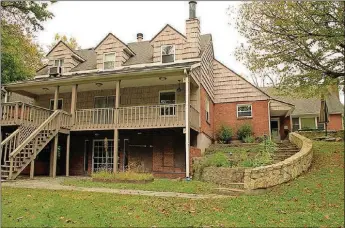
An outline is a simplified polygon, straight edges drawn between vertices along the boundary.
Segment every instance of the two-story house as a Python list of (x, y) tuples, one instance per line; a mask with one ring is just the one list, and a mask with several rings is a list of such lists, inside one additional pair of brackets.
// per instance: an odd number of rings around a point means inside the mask
[[(158, 177), (189, 177), (192, 158), (199, 155), (215, 140), (215, 133), (222, 123), (229, 125), (235, 130), (243, 123), (251, 123), (255, 136), (270, 135), (281, 138), (280, 129), (290, 130), (294, 128), (292, 114), (296, 106), (291, 102), (276, 98), (256, 87), (215, 59), (211, 34), (200, 34), (200, 22), (196, 15), (196, 2), (190, 1), (189, 17), (186, 21), (186, 30), (183, 34), (168, 24), (149, 40), (145, 40), (142, 33), (137, 33), (137, 42), (126, 43), (118, 38), (115, 34), (109, 33), (94, 48), (78, 50), (74, 50), (60, 40), (46, 56), (49, 60), (48, 64), (38, 71), (34, 79), (4, 85), (5, 101), (2, 105), (2, 134), (4, 139), (2, 143), (1, 170), (3, 178), (13, 179), (23, 172), (30, 172), (31, 176), (40, 174), (53, 176), (60, 175), (85, 175), (103, 169), (123, 171), (132, 166), (140, 166), (143, 171), (151, 172)], [(26, 96), (25, 102), (13, 96)]]

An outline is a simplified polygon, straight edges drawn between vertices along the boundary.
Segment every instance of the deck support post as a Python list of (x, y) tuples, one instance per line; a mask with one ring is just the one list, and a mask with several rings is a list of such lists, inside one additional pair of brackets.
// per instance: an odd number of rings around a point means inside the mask
[(56, 86), (54, 96), (54, 111), (58, 109), (58, 105), (59, 91), (59, 86)]
[(30, 179), (33, 179), (34, 177), (34, 172), (35, 160), (34, 158), (31, 162), (30, 167)]
[(50, 159), (51, 157), (50, 166), (50, 176), (54, 178), (56, 177), (57, 161), (57, 157), (58, 141), (58, 133), (54, 138), (53, 146), (51, 152), (51, 154)]
[(66, 175), (68, 178), (69, 174), (69, 170), (70, 156), (70, 134), (67, 135), (66, 150)]
[(118, 170), (118, 142), (119, 138), (118, 121), (118, 116), (119, 110), (118, 110), (120, 103), (120, 81), (116, 81), (116, 88), (115, 95), (116, 93), (115, 100), (115, 106), (114, 125), (115, 127), (114, 132), (114, 139), (113, 164), (113, 171), (115, 174)]
[(72, 125), (76, 124), (75, 123), (75, 113), (76, 109), (77, 97), (77, 91), (78, 85), (76, 84), (72, 86), (71, 102), (71, 111), (72, 121)]
[(186, 178), (188, 179), (190, 176), (190, 122), (189, 118), (190, 118), (189, 112), (190, 108), (190, 88), (189, 73), (187, 72), (185, 72), (186, 77), (185, 78), (185, 140), (186, 160)]

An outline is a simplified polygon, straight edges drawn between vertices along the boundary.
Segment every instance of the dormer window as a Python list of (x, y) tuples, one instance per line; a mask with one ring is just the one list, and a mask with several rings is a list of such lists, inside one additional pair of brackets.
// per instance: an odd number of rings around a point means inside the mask
[(104, 55), (103, 68), (104, 70), (113, 69), (115, 68), (115, 53), (105, 53)]
[(54, 66), (57, 67), (62, 67), (64, 62), (64, 60), (62, 59), (58, 59), (54, 61)]
[(161, 47), (161, 51), (162, 63), (167, 63), (174, 62), (175, 60), (175, 46), (173, 45), (165, 45)]

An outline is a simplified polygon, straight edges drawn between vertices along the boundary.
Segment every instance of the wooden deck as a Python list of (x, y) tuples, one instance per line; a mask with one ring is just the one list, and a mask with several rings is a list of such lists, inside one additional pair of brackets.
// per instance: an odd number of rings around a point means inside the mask
[[(60, 118), (60, 124), (65, 128), (75, 131), (116, 129), (137, 129), (162, 128), (185, 127), (185, 104), (179, 104), (155, 105), (121, 107), (117, 109), (113, 108), (82, 109), (76, 110), (74, 120), (72, 120), (72, 115), (64, 111)], [(54, 111), (40, 107), (19, 102), (15, 102), (13, 103), (6, 103), (2, 104), (3, 112), (0, 122), (1, 126), (28, 124), (39, 125), (45, 121)], [(189, 115), (190, 115), (191, 128), (198, 131), (199, 129), (199, 112), (191, 106)]]

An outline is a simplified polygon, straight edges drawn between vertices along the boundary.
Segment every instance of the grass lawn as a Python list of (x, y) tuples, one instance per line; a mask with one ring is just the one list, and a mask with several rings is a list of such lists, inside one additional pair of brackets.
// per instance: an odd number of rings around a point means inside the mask
[(244, 196), (222, 199), (198, 200), (175, 198), (165, 198), (80, 192), (2, 188), (2, 212), (3, 226), (113, 226), (121, 226), (125, 227), (134, 226), (205, 226), (209, 225), (220, 226), (268, 226), (279, 227), (324, 226), (339, 227), (344, 225), (344, 161), (343, 143), (328, 143), (314, 142), (314, 162), (310, 171), (293, 181), (276, 187), (264, 195)]
[(212, 193), (212, 189), (216, 188), (219, 186), (214, 184), (198, 181), (192, 181), (188, 182), (184, 180), (156, 179), (153, 182), (144, 184), (126, 183), (110, 183), (94, 182), (90, 179), (67, 179), (62, 182), (63, 186), (64, 185), (83, 187), (101, 187), (121, 189), (147, 190), (150, 191), (170, 191), (184, 193), (197, 193), (201, 194), (206, 193)]

